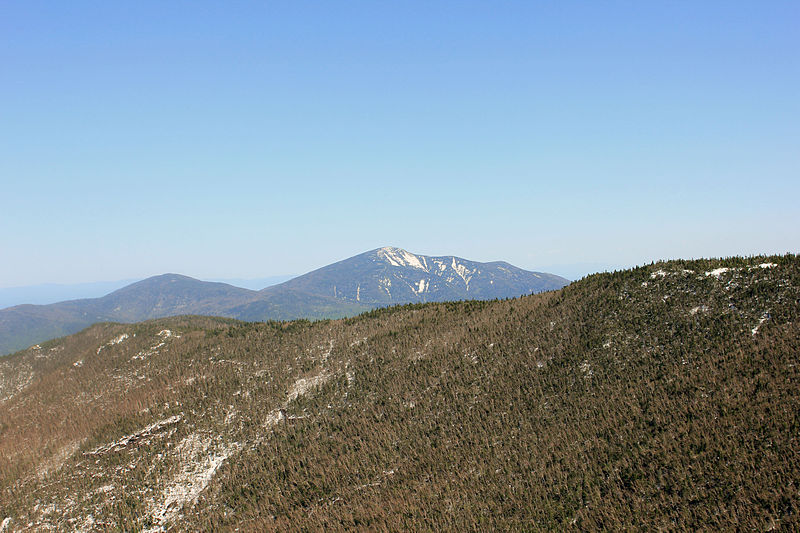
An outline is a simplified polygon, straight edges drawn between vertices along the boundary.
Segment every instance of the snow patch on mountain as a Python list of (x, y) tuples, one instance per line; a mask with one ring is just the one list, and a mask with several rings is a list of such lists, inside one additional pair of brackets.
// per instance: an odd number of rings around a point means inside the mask
[(140, 430), (134, 433), (126, 435), (116, 441), (103, 445), (99, 446), (92, 450), (82, 454), (85, 456), (96, 456), (103, 455), (126, 448), (129, 444), (136, 443), (140, 443), (160, 431), (164, 428), (176, 424), (182, 420), (182, 415), (174, 415), (174, 416), (155, 422)]
[(391, 265), (397, 267), (412, 267), (427, 271), (427, 267), (423, 263), (417, 256), (399, 248), (389, 247), (385, 247), (378, 250), (377, 254), (379, 258), (386, 260)]
[(416, 294), (421, 294), (426, 291), (428, 285), (425, 279), (421, 279), (418, 283), (415, 289)]
[(729, 271), (730, 269), (725, 267), (721, 267), (710, 271), (705, 272), (705, 276), (707, 277), (712, 276), (718, 278), (723, 274)]
[(765, 312), (762, 316), (759, 321), (756, 325), (751, 331), (752, 336), (755, 337), (763, 323), (769, 319), (771, 315), (767, 312)]
[(298, 379), (288, 392), (287, 403), (293, 401), (299, 397), (305, 395), (313, 388), (318, 387), (328, 381), (331, 377), (331, 375), (326, 373), (322, 373), (311, 377), (303, 378)]
[(388, 278), (383, 278), (379, 280), (379, 284), (382, 289), (385, 290), (388, 296), (391, 297), (391, 294), (390, 289), (392, 284), (390, 279)]
[(0, 361), (0, 403), (7, 401), (28, 387), (34, 381), (34, 373), (33, 369), (29, 364), (22, 366), (17, 372), (11, 372), (9, 366)]
[(119, 344), (129, 338), (129, 335), (126, 333), (124, 333), (119, 336), (111, 340), (107, 344), (103, 345), (98, 348), (96, 353), (99, 355), (104, 348)]
[(466, 266), (462, 264), (457, 262), (455, 257), (453, 257), (451, 266), (456, 273), (461, 277), (464, 282), (466, 286), (467, 290), (469, 290), (469, 284), (475, 271), (469, 270)]

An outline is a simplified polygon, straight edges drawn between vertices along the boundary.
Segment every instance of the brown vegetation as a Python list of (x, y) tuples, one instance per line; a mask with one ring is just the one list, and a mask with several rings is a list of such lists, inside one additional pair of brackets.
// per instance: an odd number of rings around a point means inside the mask
[(800, 487), (800, 373), (800, 260), (794, 256), (661, 263), (623, 272), (591, 276), (560, 291), (508, 301), (425, 304), (380, 310), (337, 322), (245, 323), (222, 319), (183, 317), (129, 325), (107, 324), (0, 359), (0, 514), (11, 517), (13, 529), (39, 528), (120, 530), (174, 527), (179, 530), (462, 529), (741, 529), (797, 528)]

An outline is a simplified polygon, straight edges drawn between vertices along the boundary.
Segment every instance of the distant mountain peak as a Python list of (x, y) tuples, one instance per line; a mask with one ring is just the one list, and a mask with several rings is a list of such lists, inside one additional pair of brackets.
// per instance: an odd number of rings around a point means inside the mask
[(525, 271), (503, 262), (482, 263), (453, 256), (429, 256), (412, 253), (396, 246), (384, 246), (335, 263), (291, 280), (280, 286), (264, 289), (264, 292), (277, 292), (291, 289), (299, 293), (331, 296), (337, 300), (361, 305), (378, 306), (417, 302), (471, 299), (489, 299), (515, 297), (540, 291), (557, 289), (567, 284), (567, 280), (553, 275)]

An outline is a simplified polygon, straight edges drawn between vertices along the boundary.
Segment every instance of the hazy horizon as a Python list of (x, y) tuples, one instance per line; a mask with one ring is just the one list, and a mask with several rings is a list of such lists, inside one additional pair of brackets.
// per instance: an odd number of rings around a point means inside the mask
[[(24, 304), (43, 305), (69, 300), (102, 297), (114, 291), (147, 278), (148, 277), (118, 280), (107, 280), (69, 284), (44, 283), (36, 285), (5, 287), (0, 287), (0, 309)], [(296, 276), (292, 275), (283, 275), (248, 279), (230, 278), (205, 279), (201, 281), (220, 282), (242, 288), (253, 290), (259, 290), (283, 282)]]
[[(115, 279), (83, 279), (71, 282), (58, 282), (46, 281), (24, 285), (0, 285), (0, 291), (5, 290), (56, 287), (73, 287), (95, 285), (110, 285), (119, 284), (119, 287), (151, 277), (170, 273), (183, 275), (204, 281), (221, 282), (244, 288), (257, 289), (257, 284), (261, 282), (276, 283), (296, 277), (328, 265), (349, 258), (347, 257), (336, 257), (330, 259), (327, 263), (313, 266), (304, 271), (293, 274), (268, 274), (260, 276), (250, 277), (225, 276), (221, 277), (207, 277), (168, 269), (162, 272), (155, 272), (133, 278)], [(552, 273), (566, 278), (572, 281), (586, 275), (613, 269), (618, 269), (639, 266), (634, 264), (628, 265), (585, 262), (581, 263), (544, 265), (533, 267), (523, 267), (519, 265), (513, 265), (527, 270)], [(469, 260), (472, 259), (458, 254), (419, 254), (421, 255), (454, 256)], [(495, 258), (482, 262), (505, 261), (505, 258)], [(372, 248), (358, 253), (360, 254), (377, 248)], [(417, 253), (412, 249), (407, 251)]]
[(466, 2), (232, 4), (140, 2), (135, 5), (44, 2), (5, 3), (0, 20), (0, 51), (5, 83), (0, 84), (0, 174), (4, 179), (0, 204), (0, 287), (134, 279), (172, 271), (201, 279), (250, 279), (288, 272), (303, 273), (380, 246), (394, 245), (422, 255), (454, 255), (482, 262), (503, 260), (525, 269), (549, 271), (573, 279), (581, 265), (633, 266), (663, 259), (800, 252), (800, 149), (800, 6), (795, 2), (609, 3), (597, 4), (489, 4)]

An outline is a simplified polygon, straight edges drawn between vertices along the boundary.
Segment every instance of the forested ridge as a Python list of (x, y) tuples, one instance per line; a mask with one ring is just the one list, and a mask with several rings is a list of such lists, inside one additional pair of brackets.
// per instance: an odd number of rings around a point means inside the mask
[(624, 271), (592, 275), (557, 291), (508, 300), (416, 304), (377, 310), (343, 320), (251, 323), (205, 317), (179, 317), (132, 324), (97, 324), (73, 336), (51, 341), (0, 359), (0, 517), (10, 529), (107, 530), (565, 530), (627, 529), (788, 530), (800, 528), (800, 374), (800, 260), (794, 255), (662, 262)]

